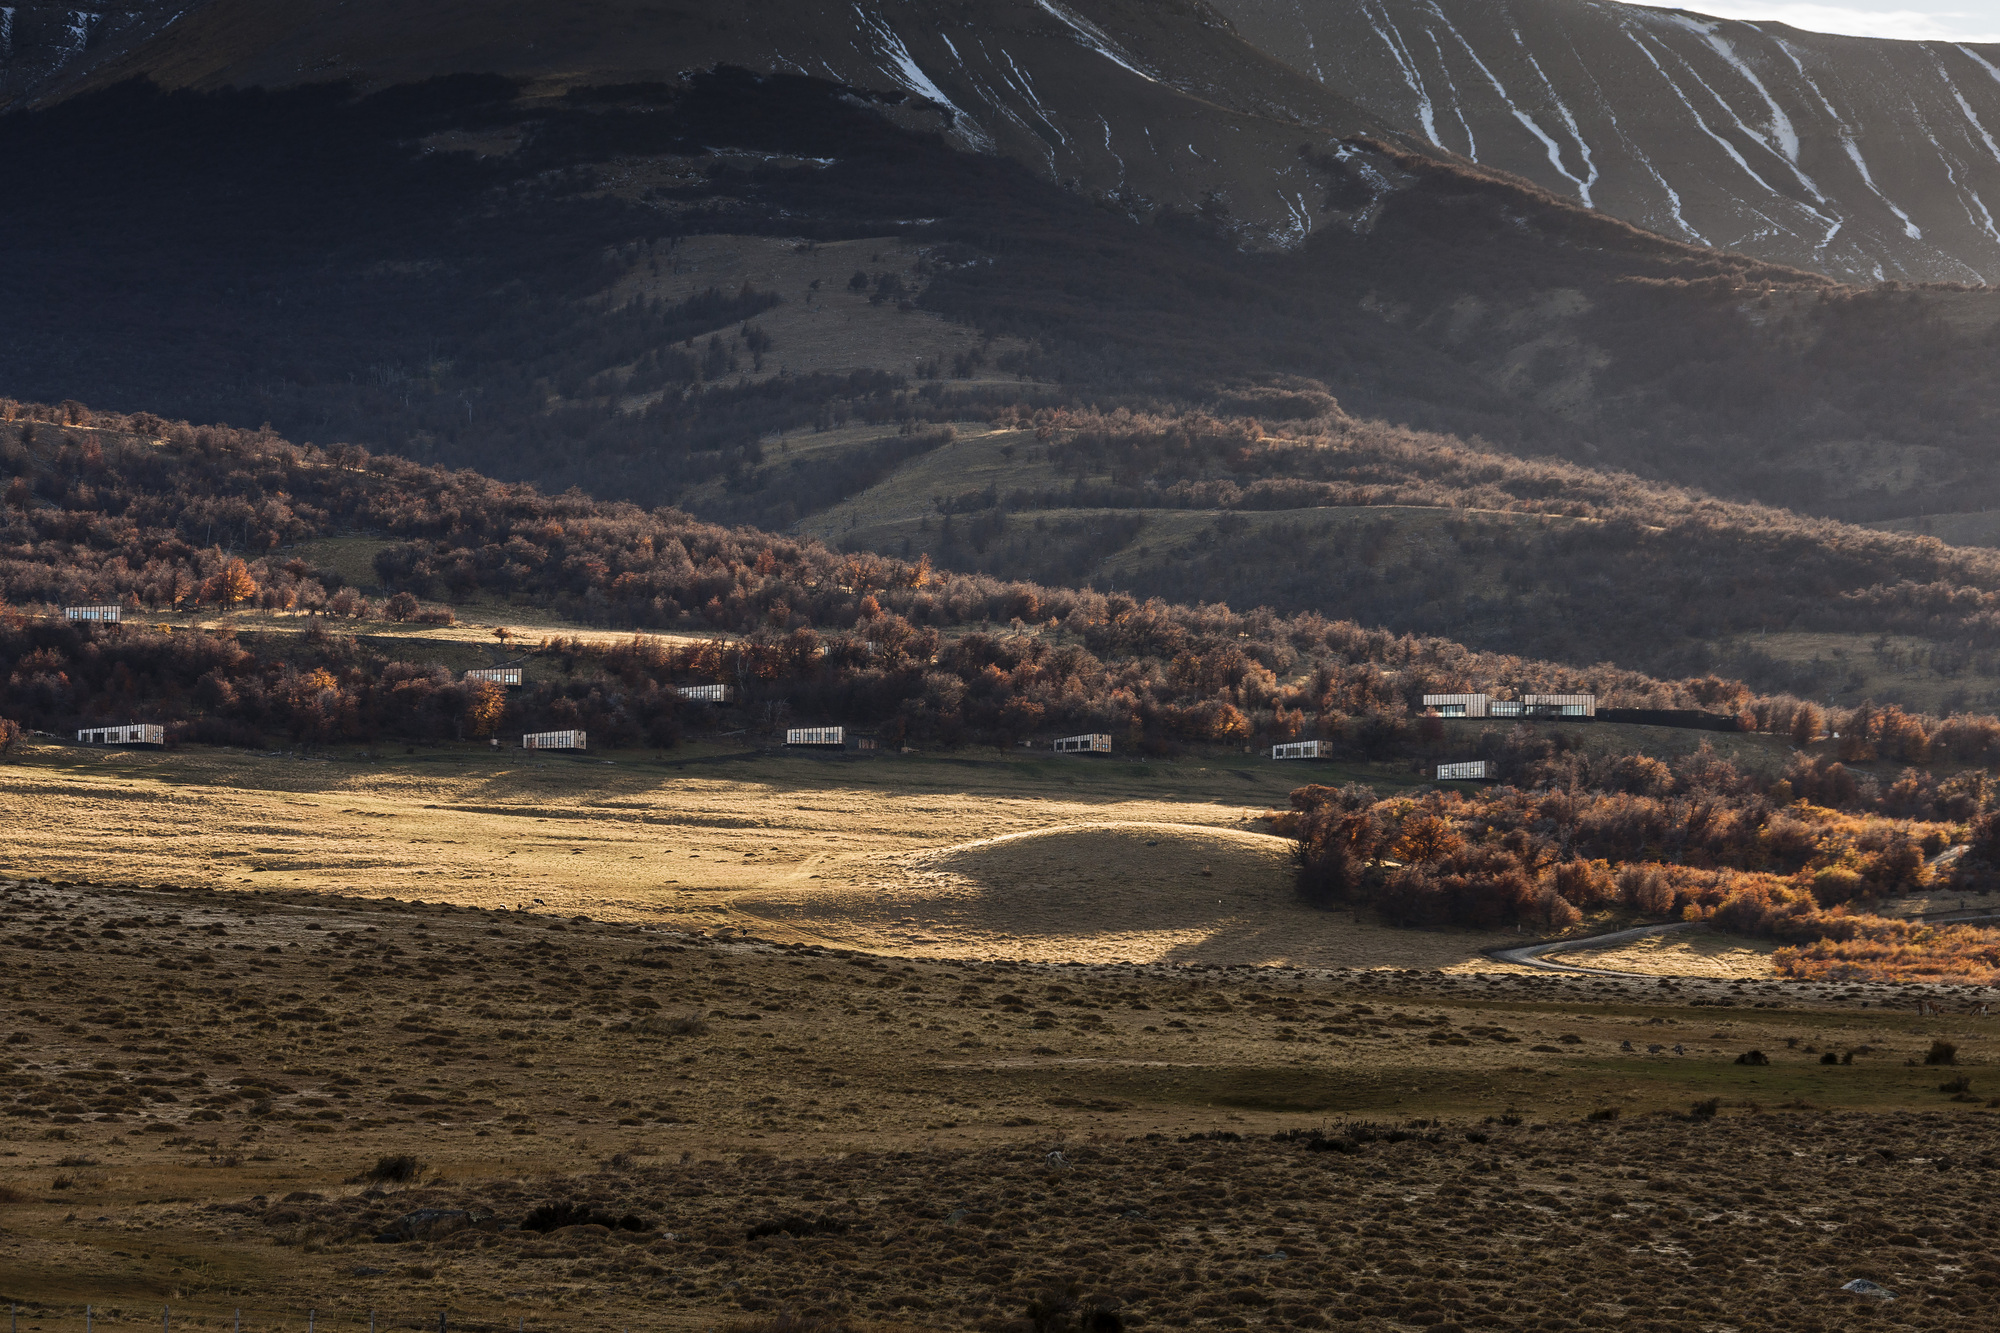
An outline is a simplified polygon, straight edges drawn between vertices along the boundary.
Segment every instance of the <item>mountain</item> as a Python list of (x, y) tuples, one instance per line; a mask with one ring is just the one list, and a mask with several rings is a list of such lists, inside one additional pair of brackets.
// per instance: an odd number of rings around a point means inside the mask
[[(1512, 175), (1419, 145), (1250, 44), (1211, 8), (1156, 7), (648, 10), (626, 5), (262, 5), (216, 0), (0, 120), (0, 158), (53, 188), (0, 195), (0, 393), (244, 424), (641, 504), (684, 504), (711, 518), (842, 535), (869, 491), (914, 489), (937, 431), (1060, 410), (1250, 420), (1243, 449), (1057, 459), (995, 492), (943, 478), (869, 541), (1012, 577), (1110, 580), (1186, 597), (1354, 614), (1495, 646), (1690, 672), (1719, 664), (1783, 687), (1861, 688), (1824, 643), (1760, 667), (1741, 636), (1788, 629), (1854, 635), (1877, 582), (1939, 584), (1974, 608), (1927, 624), (1898, 593), (1894, 623), (1936, 644), (1983, 611), (1989, 575), (1911, 544), (1798, 584), (1780, 612), (1749, 605), (1738, 570), (1793, 541), (1571, 544), (1596, 581), (1569, 582), (1516, 527), (1454, 551), (1432, 542), (1436, 510), (1512, 508), (1453, 478), (1457, 449), (1566, 521), (1606, 517), (1598, 499), (1632, 481), (1687, 491), (1676, 513), (1724, 499), (1886, 525), (2000, 507), (1991, 447), (2000, 396), (2000, 304), (1989, 290), (1865, 287), (1652, 233)], [(1098, 160), (1073, 121), (1094, 105), (1114, 149), (1181, 114), (1295, 172), (1310, 233), (1279, 246), (1191, 164), (1260, 173), (1256, 153), (1164, 156), (1148, 169), (1180, 195), (1143, 198), (1049, 175)], [(1314, 439), (1410, 430), (1439, 436), (1380, 493), (1355, 488)], [(1352, 518), (1407, 531), (1414, 558), (1332, 579)], [(981, 102), (922, 43), (985, 55), (1021, 75)], [(1651, 560), (1662, 577), (1609, 616), (1592, 609), (1606, 568), (1638, 587)], [(1926, 702), (1981, 698), (1986, 685), (1947, 677), (1923, 682)], [(1722, 587), (1728, 615), (1654, 615), (1665, 589), (1697, 609)], [(1047, 83), (1046, 122), (1000, 112)], [(1564, 459), (1583, 473), (1514, 474), (1522, 459)], [(778, 48), (818, 74), (756, 72)], [(931, 23), (905, 42), (869, 15)], [(1050, 152), (999, 151), (1007, 124)], [(1016, 531), (981, 549), (969, 534), (1005, 521)], [(954, 543), (914, 525), (952, 515)], [(1476, 549), (1491, 569), (1453, 577)], [(1303, 122), (1347, 128), (1316, 140)]]
[[(1313, 178), (1313, 234), (1297, 247), (1244, 247), (1241, 218), (1214, 201), (1146, 215), (1044, 179), (1028, 163), (955, 145), (956, 122), (898, 89), (716, 67), (671, 83), (552, 84), (494, 75), (443, 75), (358, 96), (349, 84), (168, 90), (130, 79), (0, 117), (0, 153), (24, 175), (59, 187), (0, 195), (1, 393), (214, 421), (267, 422), (302, 439), (343, 440), (611, 496), (663, 503), (714, 477), (746, 476), (763, 436), (825, 421), (973, 418), (1021, 403), (1212, 404), (1248, 385), (1310, 380), (1350, 413), (1845, 519), (1892, 520), (1949, 509), (2000, 509), (2000, 477), (1988, 464), (2000, 373), (1989, 353), (2000, 310), (1989, 291), (1873, 290), (1657, 236), (1505, 175), (1361, 136), (1291, 155)], [(164, 51), (203, 9), (144, 50)]]
[(1727, 22), (1684, 11), (1565, 0), (1215, 0), (1241, 37), (1425, 142), (1536, 181), (1554, 192), (1669, 236), (1852, 278), (1983, 283), (2000, 275), (2000, 47), (1828, 36), (1770, 23)]
[(1195, 0), (1145, 6), (1114, 0), (1004, 0), (972, 7), (940, 0), (859, 0), (844, 6), (765, 0), (722, 6), (664, 6), (648, 0), (399, 4), (388, 0), (206, 0), (165, 26), (166, 7), (141, 5), (114, 15), (22, 7), (2, 90), (50, 96), (140, 73), (167, 87), (287, 86), (341, 79), (372, 89), (458, 71), (526, 78), (542, 90), (667, 78), (717, 64), (811, 75), (893, 96), (904, 123), (938, 129), (962, 149), (1007, 154), (1043, 176), (1141, 217), (1196, 207), (1227, 221), (1240, 244), (1292, 246), (1337, 220), (1319, 204), (1328, 176), (1300, 156), (1362, 133), (1503, 170), (1661, 235), (1855, 280), (1978, 282), (2000, 274), (2000, 48), (1837, 37), (1593, 0)]
[(1397, 130), (1317, 81), (1239, 39), (1213, 10), (1200, 1), (1141, 6), (1093, 0), (1003, 0), (971, 6), (946, 0), (862, 0), (841, 6), (778, 0), (666, 7), (651, 0), (502, 0), (412, 5), (391, 0), (206, 0), (144, 47), (97, 64), (91, 87), (141, 74), (168, 88), (289, 87), (344, 79), (369, 90), (456, 72), (494, 73), (525, 80), (544, 95), (577, 86), (668, 80), (717, 65), (825, 78), (871, 92), (900, 123), (941, 133), (960, 149), (1011, 156), (1046, 178), (1108, 200), (1138, 218), (1175, 208), (1226, 213), (1246, 243), (1294, 243), (1310, 233), (1326, 174), (1301, 159), (1299, 147), (1364, 132), (1398, 139)]
[(83, 9), (71, 4), (24, 3), (0, 7), (0, 106), (21, 98), (48, 97), (87, 78), (99, 65), (133, 50), (163, 32), (191, 7), (190, 0), (121, 0), (116, 9)]

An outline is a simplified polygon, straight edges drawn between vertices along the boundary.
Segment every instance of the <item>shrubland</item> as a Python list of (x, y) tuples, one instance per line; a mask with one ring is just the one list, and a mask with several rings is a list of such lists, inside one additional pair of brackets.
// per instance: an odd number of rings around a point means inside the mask
[[(1161, 598), (1340, 612), (1366, 622), (1554, 660), (1607, 660), (1655, 675), (1729, 674), (1771, 690), (1855, 698), (1852, 663), (1783, 661), (1759, 646), (1768, 633), (1916, 639), (1948, 698), (1986, 696), (2000, 672), (2000, 558), (1992, 552), (1863, 528), (1772, 506), (1726, 501), (1686, 487), (1548, 458), (1527, 459), (1446, 436), (1354, 417), (1307, 384), (1230, 398), (1233, 414), (1001, 408), (991, 422), (1021, 433), (1014, 471), (1034, 480), (942, 494), (913, 542), (943, 566), (1077, 582), (1115, 576), (1118, 586)], [(1072, 525), (1113, 534), (1108, 544), (1077, 540)]]
[[(1977, 716), (1925, 717), (1870, 705), (1836, 711), (1713, 676), (1665, 680), (1606, 665), (1581, 667), (1474, 650), (1446, 639), (1399, 634), (1305, 611), (1290, 616), (1002, 580), (750, 530), (717, 528), (679, 513), (538, 490), (341, 446), (323, 449), (252, 431), (14, 404), (0, 413), (0, 456), (12, 478), (0, 503), (0, 595), (22, 608), (112, 602), (158, 614), (247, 606), (294, 617), (304, 635), (170, 634), (17, 615), (6, 625), (7, 711), (44, 729), (134, 712), (177, 723), (284, 728), (307, 737), (482, 735), (503, 722), (588, 726), (625, 743), (669, 743), (676, 733), (673, 683), (723, 679), (759, 714), (880, 726), (901, 740), (1006, 742), (1053, 729), (1109, 731), (1136, 749), (1318, 737), (1371, 760), (1434, 750), (1443, 735), (1411, 714), (1426, 691), (1591, 690), (1604, 705), (1707, 711), (1731, 725), (1813, 743), (1836, 731), (1838, 762), (1979, 762), (2000, 752), (2000, 722)], [(704, 649), (638, 640), (621, 649), (551, 642), (562, 678), (500, 704), (424, 662), (395, 662), (340, 631), (364, 611), (415, 620), (450, 618), (434, 599), (534, 606), (581, 623), (729, 639)], [(352, 532), (376, 535), (379, 609), (337, 572), (286, 551)], [(1836, 804), (1877, 800), (1872, 778), (1815, 762), (1795, 775), (1801, 794)], [(1917, 811), (1934, 798), (1921, 773), (1879, 795)], [(1482, 743), (1503, 766), (1514, 762), (1497, 736)]]
[[(1497, 763), (1520, 784), (1381, 799), (1364, 785), (1299, 787), (1275, 826), (1298, 839), (1298, 889), (1307, 900), (1323, 908), (1366, 907), (1406, 926), (1493, 928), (1517, 923), (1560, 932), (1592, 919), (1703, 922), (1730, 934), (1785, 941), (1775, 960), (1781, 974), (1823, 980), (1956, 980), (1990, 984), (2000, 952), (2000, 929), (1881, 915), (1880, 904), (1929, 892), (1988, 892), (2000, 878), (2000, 814), (1992, 810), (1987, 773), (1969, 769), (1940, 784), (1910, 770), (1889, 793), (1863, 800), (1831, 756), (1798, 755), (1787, 775), (1768, 782), (1703, 748), (1671, 765), (1638, 753), (1586, 758), (1548, 744), (1523, 746), (1517, 731), (1513, 753)], [(1796, 791), (1825, 792), (1839, 786), (1845, 811), (1793, 797)], [(1941, 852), (1964, 842), (1949, 869), (1934, 864)]]

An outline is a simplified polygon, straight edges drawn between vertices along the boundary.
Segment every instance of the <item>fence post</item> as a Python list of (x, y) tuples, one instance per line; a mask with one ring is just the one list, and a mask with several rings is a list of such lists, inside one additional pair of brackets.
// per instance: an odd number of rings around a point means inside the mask
[(85, 1333), (91, 1333), (93, 1321), (93, 1307), (87, 1303), (86, 1308), (86, 1328)]
[(171, 1314), (169, 1306), (163, 1306), (163, 1333), (171, 1333)]
[(234, 1311), (234, 1333), (241, 1333), (241, 1311), (239, 1306)]
[(308, 1316), (308, 1328), (307, 1333), (314, 1333), (314, 1328), (316, 1317), (316, 1309), (309, 1309)]

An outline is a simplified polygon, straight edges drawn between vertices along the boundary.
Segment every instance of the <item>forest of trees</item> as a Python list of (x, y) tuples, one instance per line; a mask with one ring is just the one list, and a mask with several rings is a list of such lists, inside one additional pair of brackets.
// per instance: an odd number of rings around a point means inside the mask
[[(483, 596), (547, 608), (584, 624), (738, 636), (726, 668), (636, 640), (631, 661), (562, 648), (592, 682), (510, 701), (509, 721), (579, 724), (634, 743), (665, 743), (675, 734), (668, 685), (691, 676), (757, 682), (749, 701), (796, 718), (881, 726), (922, 742), (1004, 741), (1046, 731), (1109, 731), (1139, 750), (1318, 736), (1368, 760), (1423, 753), (1437, 740), (1414, 714), (1422, 693), (1467, 690), (1589, 690), (1607, 707), (1696, 709), (1809, 745), (1838, 731), (1834, 760), (1848, 764), (1986, 763), (2000, 756), (2000, 723), (1987, 716), (1924, 717), (1865, 704), (1838, 710), (1711, 676), (1665, 680), (1605, 665), (1585, 667), (1471, 650), (1449, 639), (1401, 634), (1307, 612), (1288, 616), (993, 579), (746, 529), (722, 529), (679, 513), (556, 495), (346, 447), (322, 450), (254, 432), (92, 414), (85, 406), (0, 404), (0, 598), (14, 605), (0, 712), (47, 729), (139, 710), (142, 719), (294, 727), (291, 677), (326, 670), (356, 699), (393, 673), (406, 702), (444, 685), (419, 665), (370, 661), (337, 627), (358, 616), (448, 619), (448, 602)], [(247, 605), (314, 616), (314, 635), (219, 636), (50, 621), (56, 606), (106, 602), (162, 611)], [(447, 692), (421, 710), (340, 704), (315, 736), (481, 734), (465, 712), (469, 698)], [(347, 532), (386, 538), (374, 564), (386, 594), (378, 604), (285, 548)], [(1849, 806), (1884, 799), (1918, 810), (1930, 797), (1874, 790), (1867, 772), (1815, 779), (1814, 799)]]
[[(1784, 941), (1776, 962), (1784, 974), (1824, 980), (1992, 980), (2000, 977), (2000, 931), (1980, 926), (1930, 924), (1874, 911), (1882, 901), (1934, 890), (1984, 892), (2000, 885), (2000, 817), (1989, 773), (1971, 769), (1942, 781), (1909, 769), (1886, 791), (1858, 792), (1852, 775), (1829, 755), (1798, 754), (1786, 775), (1769, 781), (1703, 749), (1673, 764), (1636, 753), (1584, 757), (1553, 738), (1519, 731), (1493, 739), (1510, 782), (1473, 793), (1446, 791), (1383, 799), (1363, 785), (1299, 787), (1278, 827), (1299, 840), (1298, 891), (1317, 907), (1371, 908), (1393, 924), (1423, 928), (1528, 926), (1558, 932), (1607, 911), (1629, 920), (1705, 922), (1727, 933)], [(1971, 843), (1950, 869), (1933, 869), (1929, 860), (1966, 837)]]
[(1149, 510), (1223, 511), (1199, 532), (1125, 558), (1119, 586), (1172, 601), (1257, 602), (1285, 612), (1308, 608), (1534, 657), (1611, 661), (1659, 676), (1725, 670), (1767, 689), (1828, 694), (1848, 688), (1848, 672), (1834, 663), (1788, 663), (1759, 654), (1754, 643), (1715, 644), (1732, 637), (1791, 630), (1925, 639), (1930, 664), (1973, 699), (2000, 689), (2000, 551), (1946, 546), (1933, 538), (1877, 531), (1549, 459), (1527, 460), (1348, 416), (1321, 393), (1264, 394), (1265, 405), (1311, 416), (1272, 417), (1021, 409), (995, 412), (994, 423), (1034, 433), (1026, 457), (1049, 472), (1049, 486), (947, 494), (920, 548), (950, 567), (1080, 582), (1108, 552), (1141, 540)]

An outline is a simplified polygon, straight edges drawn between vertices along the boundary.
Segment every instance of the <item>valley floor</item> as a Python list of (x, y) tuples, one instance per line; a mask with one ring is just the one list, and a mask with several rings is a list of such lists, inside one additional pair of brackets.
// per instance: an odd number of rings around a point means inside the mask
[[(93, 1328), (175, 1327), (285, 1329), (431, 1328), (708, 1328), (730, 1315), (820, 1312), (876, 1329), (1002, 1329), (1052, 1282), (1118, 1308), (1132, 1327), (1448, 1328), (1806, 1329), (1880, 1317), (1839, 1285), (1862, 1276), (1894, 1289), (1896, 1322), (1915, 1328), (1968, 1328), (1993, 1321), (1994, 1160), (1986, 1083), (1998, 1019), (1958, 1012), (1923, 1018), (1896, 988), (1415, 971), (954, 961), (695, 935), (663, 925), (304, 891), (1, 883), (0, 1290), (30, 1332)], [(541, 1233), (518, 1225), (545, 1203), (577, 1204), (585, 1221)], [(1957, 1070), (1921, 1063), (1936, 1040), (1956, 1043)]]
[(1389, 789), (1415, 780), (1405, 771), (1309, 771), (1248, 755), (1160, 762), (992, 753), (819, 756), (710, 743), (663, 753), (538, 757), (469, 745), (378, 755), (343, 750), (312, 758), (225, 750), (101, 751), (47, 744), (0, 768), (0, 799), (21, 815), (0, 832), (0, 873), (253, 891), (295, 890), (588, 914), (598, 918), (934, 957), (1365, 967), (1487, 967), (1481, 950), (1520, 939), (1515, 933), (1409, 932), (1299, 905), (1291, 889), (1290, 841), (1268, 835), (1263, 819), (1299, 781), (1363, 778)]

